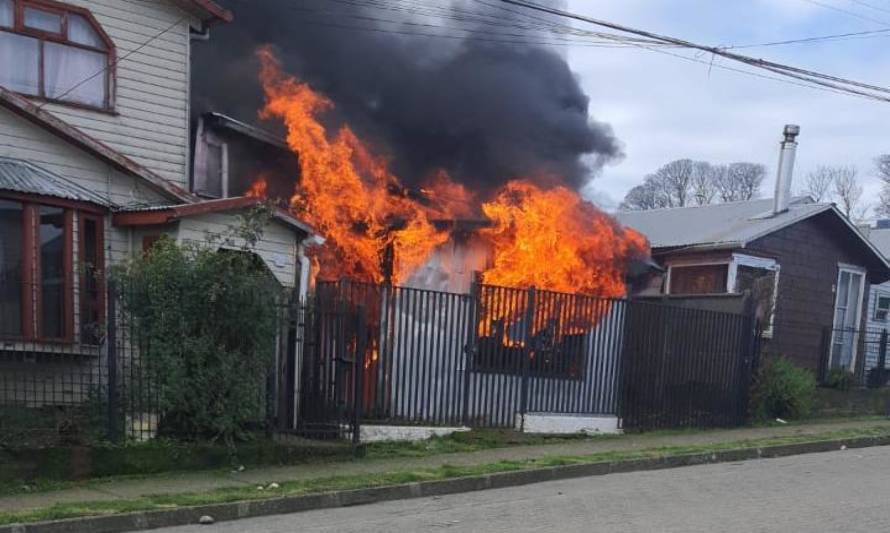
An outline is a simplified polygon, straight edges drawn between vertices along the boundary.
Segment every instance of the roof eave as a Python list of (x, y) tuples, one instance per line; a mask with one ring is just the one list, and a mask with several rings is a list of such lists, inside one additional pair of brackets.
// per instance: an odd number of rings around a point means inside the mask
[(212, 25), (218, 23), (231, 23), (234, 19), (234, 14), (229, 10), (221, 6), (216, 2), (212, 0), (188, 0), (190, 4), (194, 5), (208, 15), (206, 18), (202, 19), (202, 22), (207, 25)]
[(184, 202), (192, 202), (196, 200), (192, 194), (118, 152), (36, 105), (26, 98), (0, 86), (0, 105), (27, 120), (45, 129), (84, 150), (100, 158), (122, 172), (142, 178), (153, 189), (160, 193), (165, 194)]

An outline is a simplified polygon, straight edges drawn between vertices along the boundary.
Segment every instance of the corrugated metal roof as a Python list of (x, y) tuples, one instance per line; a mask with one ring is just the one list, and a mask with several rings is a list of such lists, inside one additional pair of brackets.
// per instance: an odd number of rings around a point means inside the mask
[(623, 224), (643, 233), (650, 241), (653, 248), (744, 246), (748, 242), (821, 212), (832, 209), (832, 204), (817, 204), (806, 198), (794, 199), (787, 211), (776, 215), (772, 213), (773, 199), (764, 199), (691, 207), (658, 209), (643, 211), (625, 211), (616, 213), (616, 218)]
[(71, 200), (87, 202), (113, 208), (114, 204), (105, 198), (70, 180), (27, 161), (13, 158), (0, 157), (0, 190), (5, 190), (23, 193), (41, 195)]

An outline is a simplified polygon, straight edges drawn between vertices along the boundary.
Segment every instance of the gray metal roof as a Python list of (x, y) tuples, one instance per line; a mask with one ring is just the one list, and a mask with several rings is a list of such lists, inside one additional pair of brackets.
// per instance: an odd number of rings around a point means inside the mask
[(816, 214), (833, 209), (832, 204), (817, 204), (805, 197), (793, 200), (787, 211), (776, 215), (772, 213), (773, 199), (764, 199), (691, 207), (658, 209), (642, 211), (624, 211), (614, 214), (619, 222), (644, 234), (649, 240), (653, 248), (716, 248), (742, 246), (756, 239)]
[(107, 207), (114, 207), (110, 201), (90, 190), (70, 180), (27, 161), (13, 158), (0, 157), (0, 190), (48, 196), (58, 198), (92, 203)]
[(870, 229), (867, 235), (872, 244), (886, 257), (890, 258), (890, 229)]

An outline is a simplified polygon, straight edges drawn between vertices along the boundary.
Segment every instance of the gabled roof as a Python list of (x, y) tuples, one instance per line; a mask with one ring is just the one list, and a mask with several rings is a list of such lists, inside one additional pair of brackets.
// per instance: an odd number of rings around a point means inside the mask
[(57, 198), (91, 203), (106, 207), (113, 207), (113, 204), (106, 199), (90, 190), (76, 183), (27, 161), (13, 158), (0, 157), (0, 190), (39, 195)]
[(234, 19), (232, 12), (222, 7), (216, 2), (212, 0), (179, 0), (181, 4), (185, 4), (200, 11), (204, 16), (205, 23), (223, 22), (228, 23)]
[[(177, 220), (193, 216), (212, 213), (218, 213), (252, 208), (264, 205), (264, 201), (258, 198), (241, 196), (230, 198), (209, 200), (183, 205), (132, 207), (121, 208), (113, 216), (113, 223), (117, 226), (141, 226), (165, 224)], [(284, 210), (276, 207), (273, 212), (273, 217), (288, 226), (310, 236), (317, 234), (314, 228), (294, 217)]]
[(833, 204), (815, 203), (808, 197), (794, 198), (785, 212), (773, 214), (773, 199), (764, 199), (691, 207), (661, 209), (642, 211), (624, 211), (614, 214), (619, 222), (644, 234), (649, 240), (653, 250), (697, 250), (741, 248), (753, 241), (791, 225), (822, 213), (831, 213), (843, 224), (885, 270), (890, 274), (890, 262), (874, 243)]
[(620, 223), (643, 233), (649, 240), (653, 248), (723, 248), (743, 246), (749, 242), (809, 217), (832, 209), (832, 204), (814, 203), (807, 198), (795, 198), (786, 212), (773, 215), (773, 199), (763, 199), (690, 207), (657, 209), (640, 211), (624, 211), (614, 214)]
[(82, 131), (37, 106), (26, 98), (4, 88), (0, 86), (0, 105), (27, 120), (45, 129), (104, 161), (112, 166), (125, 173), (140, 178), (146, 182), (148, 186), (161, 193), (184, 202), (194, 202), (198, 198), (189, 192), (88, 135)]

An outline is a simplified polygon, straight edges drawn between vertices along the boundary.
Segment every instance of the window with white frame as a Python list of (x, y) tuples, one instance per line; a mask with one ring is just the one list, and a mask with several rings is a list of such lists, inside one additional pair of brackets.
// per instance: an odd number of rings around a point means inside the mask
[(733, 288), (733, 292), (738, 293), (748, 292), (754, 300), (755, 314), (761, 325), (765, 336), (771, 336), (773, 332), (775, 310), (776, 306), (776, 294), (778, 286), (779, 266), (774, 259), (757, 257), (743, 254), (733, 254), (730, 270), (730, 284)]
[(111, 109), (111, 68), (114, 51), (112, 42), (87, 10), (48, 0), (0, 0), (0, 66), (0, 85), (12, 91), (53, 101), (77, 104), (104, 109)]
[(882, 321), (886, 322), (890, 313), (890, 294), (877, 293), (875, 302), (874, 321)]

